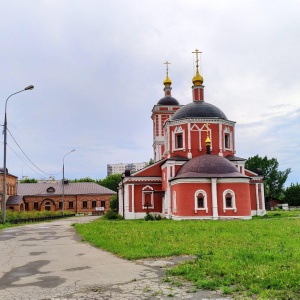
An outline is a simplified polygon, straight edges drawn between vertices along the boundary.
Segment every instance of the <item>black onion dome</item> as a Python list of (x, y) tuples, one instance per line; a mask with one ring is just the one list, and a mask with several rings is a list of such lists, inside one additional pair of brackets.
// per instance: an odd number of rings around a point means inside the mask
[(180, 109), (172, 116), (171, 120), (177, 120), (185, 118), (218, 118), (222, 119), (227, 120), (226, 116), (220, 109), (213, 105), (209, 103), (202, 101), (195, 101), (191, 103), (186, 105)]
[(158, 101), (157, 105), (158, 104), (159, 105), (180, 105), (178, 101), (174, 98), (170, 96), (166, 96), (162, 98)]
[(248, 177), (241, 174), (235, 165), (227, 159), (223, 157), (215, 155), (207, 154), (206, 155), (202, 155), (194, 158), (189, 161), (182, 166), (178, 172), (175, 178), (181, 178), (202, 177)]

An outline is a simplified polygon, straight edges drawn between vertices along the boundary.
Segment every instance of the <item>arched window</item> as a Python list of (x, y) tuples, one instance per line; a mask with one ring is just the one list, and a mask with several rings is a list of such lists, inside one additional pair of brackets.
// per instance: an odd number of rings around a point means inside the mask
[(196, 214), (198, 210), (205, 210), (207, 214), (208, 212), (207, 199), (207, 195), (205, 191), (203, 190), (197, 190), (195, 193), (194, 200), (195, 212)]
[(47, 193), (54, 193), (55, 191), (56, 190), (52, 187), (50, 187), (47, 189)]
[(147, 186), (142, 189), (142, 203), (143, 209), (150, 208), (154, 208), (154, 195), (153, 188), (149, 186)]
[(172, 151), (182, 149), (184, 150), (185, 148), (185, 132), (182, 128), (181, 126), (177, 126), (173, 132), (172, 133)]
[(232, 144), (233, 144), (232, 139), (232, 133), (229, 128), (228, 126), (227, 126), (224, 131), (224, 149), (227, 150), (231, 150), (233, 149)]
[(235, 193), (231, 190), (228, 189), (223, 192), (223, 211), (226, 212), (226, 210), (234, 210), (235, 213), (237, 211), (236, 206)]

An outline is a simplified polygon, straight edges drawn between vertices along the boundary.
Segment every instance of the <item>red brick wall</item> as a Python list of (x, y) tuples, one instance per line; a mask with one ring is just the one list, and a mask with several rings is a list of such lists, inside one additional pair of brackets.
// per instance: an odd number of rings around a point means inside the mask
[[(173, 215), (184, 216), (204, 216), (208, 217), (213, 215), (212, 206), (212, 200), (211, 183), (180, 183), (172, 186), (171, 191), (172, 198), (174, 190), (176, 193), (176, 202), (177, 212)], [(218, 214), (220, 216), (226, 217), (239, 216), (251, 216), (250, 198), (249, 183), (217, 183), (217, 192)], [(223, 204), (223, 192), (228, 189), (231, 190), (235, 193), (236, 205), (237, 211), (231, 210), (226, 210), (224, 213)], [(195, 192), (199, 190), (203, 190), (206, 192), (207, 198), (208, 213), (204, 210), (197, 210), (195, 214)], [(172, 203), (173, 206), (173, 200)]]
[[(111, 197), (114, 195), (64, 195), (64, 210), (73, 212), (78, 213), (91, 213), (96, 210), (92, 206), (92, 201), (96, 201), (96, 206), (99, 207), (101, 206), (101, 201), (105, 201), (105, 208), (104, 213), (109, 210)], [(50, 202), (50, 211), (57, 211), (61, 210), (58, 203), (62, 201), (62, 195), (48, 195), (46, 196), (28, 196), (24, 197), (24, 201), (28, 204), (28, 210), (30, 211), (34, 210), (34, 202), (38, 202), (38, 210), (45, 210), (45, 206), (46, 202)], [(83, 208), (83, 201), (87, 201), (87, 208)], [(69, 202), (73, 202), (73, 208), (69, 208)]]

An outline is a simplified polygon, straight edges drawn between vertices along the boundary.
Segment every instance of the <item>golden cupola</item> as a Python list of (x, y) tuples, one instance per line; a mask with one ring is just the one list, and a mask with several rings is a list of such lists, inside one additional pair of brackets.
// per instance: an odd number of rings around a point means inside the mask
[(200, 74), (198, 69), (198, 65), (195, 67), (197, 67), (196, 71), (196, 75), (194, 76), (192, 80), (193, 84), (197, 86), (198, 85), (202, 85), (204, 80), (203, 79), (203, 78)]
[(163, 84), (167, 87), (169, 87), (172, 83), (172, 82), (168, 75), (168, 65), (171, 63), (167, 61), (164, 63), (166, 66), (166, 77), (164, 81), (163, 80)]
[(167, 73), (165, 80), (164, 79), (163, 84), (166, 86), (170, 86), (172, 83), (171, 79), (167, 76), (169, 75)]
[(200, 75), (199, 70), (199, 61), (198, 54), (201, 53), (197, 48), (194, 53), (196, 54), (196, 75), (193, 77), (192, 81), (195, 86), (199, 86), (203, 84), (203, 80), (204, 81), (202, 76)]

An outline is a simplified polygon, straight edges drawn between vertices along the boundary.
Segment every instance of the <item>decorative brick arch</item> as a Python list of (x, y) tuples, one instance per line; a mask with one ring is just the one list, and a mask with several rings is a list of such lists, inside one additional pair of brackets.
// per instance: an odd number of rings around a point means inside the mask
[[(45, 198), (47, 199), (42, 200), (41, 205), (41, 210), (46, 210), (55, 211), (56, 209), (55, 201), (49, 198)], [(49, 202), (51, 204), (46, 204)]]

